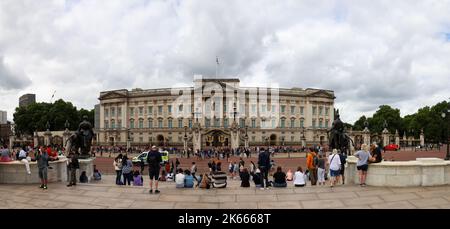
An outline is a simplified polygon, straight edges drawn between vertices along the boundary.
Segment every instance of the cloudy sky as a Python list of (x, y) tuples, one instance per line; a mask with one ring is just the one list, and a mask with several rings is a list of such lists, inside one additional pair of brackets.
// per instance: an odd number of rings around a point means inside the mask
[(239, 77), (243, 86), (265, 86), (270, 83), (283, 87), (322, 88), (334, 90), (337, 97), (335, 106), (340, 109), (344, 121), (353, 122), (361, 115), (370, 115), (382, 104), (387, 104), (401, 109), (403, 115), (415, 112), (420, 107), (437, 103), (450, 97), (450, 1), (443, 0), (427, 1), (400, 0), (392, 1), (288, 0), (195, 1), (107, 0), (100, 1), (92, 0), (0, 0), (0, 110), (7, 110), (10, 121), (20, 95), (26, 93), (36, 93), (38, 101), (50, 101), (52, 94), (56, 90), (55, 99), (62, 98), (73, 102), (75, 106), (91, 109), (98, 101), (99, 91), (134, 87), (151, 88), (178, 86), (191, 86), (194, 73), (209, 76), (215, 75), (215, 62), (218, 55), (220, 62), (220, 75)]

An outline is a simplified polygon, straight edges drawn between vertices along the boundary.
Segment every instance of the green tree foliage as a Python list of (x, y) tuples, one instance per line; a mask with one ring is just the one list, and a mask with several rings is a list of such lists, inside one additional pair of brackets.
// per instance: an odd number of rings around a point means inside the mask
[(379, 108), (372, 117), (361, 116), (354, 124), (354, 130), (362, 130), (364, 127), (364, 123), (367, 119), (370, 131), (379, 133), (384, 129), (382, 125), (386, 119), (390, 133), (394, 133), (397, 129), (401, 137), (405, 132), (409, 137), (412, 133), (417, 138), (418, 138), (422, 129), (423, 129), (425, 135), (426, 141), (437, 142), (442, 141), (444, 136), (450, 136), (444, 131), (448, 131), (449, 127), (449, 118), (445, 120), (441, 117), (442, 112), (448, 109), (449, 105), (447, 102), (443, 101), (431, 107), (427, 106), (419, 109), (416, 113), (408, 115), (402, 118), (399, 109), (395, 109), (389, 106), (385, 105), (380, 106)]
[(74, 130), (78, 127), (78, 125), (82, 120), (82, 115), (87, 115), (90, 121), (94, 126), (94, 110), (89, 111), (84, 109), (79, 110), (71, 103), (61, 99), (51, 103), (34, 103), (24, 107), (17, 107), (14, 115), (15, 129), (18, 133), (31, 134), (35, 131), (42, 131), (46, 130), (46, 123), (48, 122), (52, 131), (64, 130), (66, 119), (71, 124), (69, 129)]

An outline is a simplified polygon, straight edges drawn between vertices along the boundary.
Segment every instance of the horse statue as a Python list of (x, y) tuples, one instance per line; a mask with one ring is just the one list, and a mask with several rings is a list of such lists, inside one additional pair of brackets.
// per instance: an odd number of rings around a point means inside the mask
[(88, 158), (92, 155), (90, 153), (92, 142), (92, 141), (94, 134), (93, 130), (91, 123), (87, 120), (87, 116), (83, 116), (83, 120), (79, 125), (79, 126), (78, 130), (67, 139), (66, 144), (66, 152), (67, 154), (71, 152), (80, 153), (80, 159), (83, 158)]
[(335, 149), (337, 149), (344, 154), (349, 155), (350, 153), (351, 143), (354, 147), (354, 143), (350, 136), (344, 132), (344, 124), (340, 119), (339, 113), (337, 112), (336, 118), (333, 123), (331, 129), (328, 131), (329, 145), (330, 150)]

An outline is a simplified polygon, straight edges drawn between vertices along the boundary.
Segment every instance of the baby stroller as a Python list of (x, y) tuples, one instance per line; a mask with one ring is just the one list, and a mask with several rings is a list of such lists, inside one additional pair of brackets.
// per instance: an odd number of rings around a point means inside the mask
[(227, 177), (226, 172), (218, 171), (217, 171), (212, 174), (212, 179), (213, 187), (216, 188), (225, 188), (227, 184)]

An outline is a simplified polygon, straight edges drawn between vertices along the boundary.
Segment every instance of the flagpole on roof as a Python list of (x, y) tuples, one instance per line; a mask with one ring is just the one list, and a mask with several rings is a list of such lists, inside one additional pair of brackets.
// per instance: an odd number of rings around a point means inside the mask
[(56, 91), (57, 90), (55, 90), (52, 95), (50, 101), (51, 104), (52, 102), (52, 101), (55, 95)]
[(217, 56), (216, 57), (216, 73), (215, 78), (217, 79), (218, 78), (218, 74), (219, 60)]

